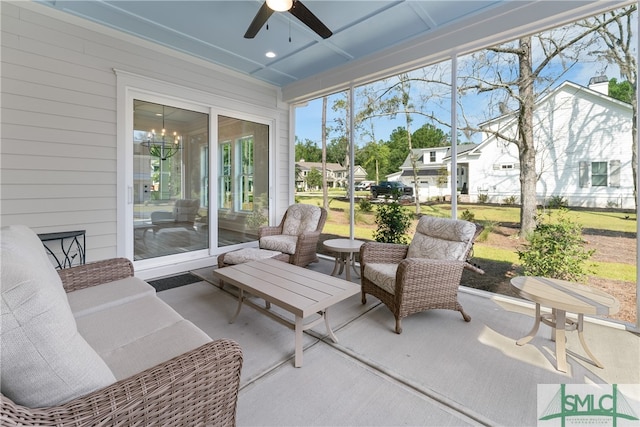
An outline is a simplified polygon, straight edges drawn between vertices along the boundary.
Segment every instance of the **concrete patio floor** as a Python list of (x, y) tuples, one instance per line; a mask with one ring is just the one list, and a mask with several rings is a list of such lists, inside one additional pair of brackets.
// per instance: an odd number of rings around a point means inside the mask
[[(294, 335), (292, 331), (249, 306), (244, 306), (234, 324), (228, 324), (237, 306), (235, 289), (228, 285), (223, 289), (205, 281), (157, 293), (163, 300), (213, 338), (232, 338), (242, 346), (244, 358), (237, 412), (238, 426), (379, 426), (416, 425), (424, 426), (477, 425), (532, 426), (538, 423), (537, 384), (640, 384), (640, 337), (616, 323), (592, 321), (586, 323), (584, 333), (588, 346), (606, 367), (602, 370), (589, 362), (575, 332), (567, 333), (567, 374), (555, 370), (555, 345), (550, 339), (550, 328), (542, 325), (536, 337), (527, 345), (517, 346), (515, 341), (528, 333), (533, 323), (533, 305), (523, 301), (462, 287), (458, 298), (472, 320), (467, 324), (457, 311), (431, 310), (404, 318), (402, 335), (395, 335), (393, 314), (375, 298), (368, 296), (367, 305), (361, 305), (359, 293), (331, 308), (330, 321), (339, 343), (334, 343), (327, 336), (323, 323), (304, 333), (304, 364), (302, 368), (293, 367)], [(637, 386), (625, 389), (625, 397), (639, 414), (640, 397)], [(329, 274), (334, 266), (332, 261), (324, 259), (308, 268)], [(210, 269), (192, 272), (215, 283)]]

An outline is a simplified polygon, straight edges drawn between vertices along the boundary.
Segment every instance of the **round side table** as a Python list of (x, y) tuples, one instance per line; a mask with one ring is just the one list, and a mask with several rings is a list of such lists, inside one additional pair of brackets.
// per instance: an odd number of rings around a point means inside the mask
[(359, 251), (360, 247), (364, 242), (359, 240), (345, 239), (330, 239), (323, 242), (323, 246), (328, 250), (336, 253), (334, 269), (331, 275), (334, 276), (342, 274), (343, 270), (346, 270), (346, 280), (351, 282), (351, 275), (350, 273), (351, 267), (359, 278), (359, 273), (356, 269), (355, 264), (355, 258), (354, 254)]
[[(603, 368), (603, 364), (597, 359), (589, 349), (583, 336), (584, 314), (593, 315), (605, 315), (618, 313), (619, 307), (619, 301), (614, 297), (602, 291), (580, 284), (557, 279), (533, 276), (519, 276), (511, 279), (511, 286), (520, 296), (535, 303), (535, 318), (534, 325), (528, 335), (518, 340), (516, 345), (523, 345), (529, 342), (537, 333), (540, 322), (552, 327), (552, 339), (556, 344), (556, 369), (563, 372), (567, 372), (565, 330), (577, 330), (581, 345), (594, 364), (599, 368)], [(541, 314), (541, 305), (552, 308), (552, 314)], [(578, 317), (577, 322), (567, 318), (566, 312), (576, 313)]]

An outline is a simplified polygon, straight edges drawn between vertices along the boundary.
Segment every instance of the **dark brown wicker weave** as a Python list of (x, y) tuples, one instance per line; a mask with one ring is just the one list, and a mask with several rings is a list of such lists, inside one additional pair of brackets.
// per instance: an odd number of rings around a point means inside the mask
[[(297, 266), (306, 267), (309, 263), (318, 261), (316, 250), (318, 241), (326, 221), (327, 217), (327, 211), (321, 207), (321, 215), (316, 230), (312, 232), (303, 233), (299, 235), (296, 245), (296, 250), (294, 254), (284, 254), (274, 258), (285, 261)], [(287, 211), (283, 217), (279, 225), (275, 226), (264, 226), (259, 229), (258, 238), (266, 236), (277, 235), (282, 234), (283, 226), (287, 216)]]
[[(459, 311), (467, 323), (472, 319), (464, 310), (458, 301), (457, 293), (464, 267), (483, 274), (481, 269), (468, 263), (472, 250), (472, 244), (467, 252), (466, 261), (454, 260), (436, 260), (420, 258), (406, 258), (409, 246), (396, 244), (373, 242), (367, 242), (360, 247), (361, 281), (362, 289), (361, 293), (362, 303), (366, 304), (366, 294), (373, 295), (386, 305), (392, 312), (396, 321), (395, 330), (399, 335), (402, 331), (401, 319), (414, 313), (430, 309), (447, 309)], [(366, 278), (364, 274), (364, 270), (367, 263), (387, 263), (398, 264), (396, 276), (394, 293), (389, 293)], [(479, 235), (482, 230), (481, 226), (476, 225), (476, 231), (471, 242)]]
[[(0, 425), (5, 426), (97, 426), (168, 425), (199, 426), (204, 425), (235, 426), (236, 408), (243, 357), (239, 345), (232, 340), (221, 339), (209, 343), (112, 385), (56, 407), (40, 408), (29, 408), (16, 404), (3, 395), (1, 397)], [(67, 291), (78, 289), (130, 276), (134, 273), (131, 263), (123, 258), (94, 263), (59, 271)], [(79, 273), (83, 278), (75, 277)]]

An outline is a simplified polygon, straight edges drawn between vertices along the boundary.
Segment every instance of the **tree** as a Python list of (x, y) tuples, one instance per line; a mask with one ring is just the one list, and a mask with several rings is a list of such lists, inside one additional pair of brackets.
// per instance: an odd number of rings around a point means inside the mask
[(634, 94), (634, 89), (632, 84), (628, 81), (617, 82), (617, 78), (613, 78), (609, 80), (608, 89), (608, 93), (611, 97), (630, 104), (633, 102)]
[[(462, 96), (469, 91), (487, 95), (491, 107), (500, 110), (501, 114), (513, 114), (517, 129), (514, 135), (495, 128), (483, 128), (484, 132), (494, 135), (507, 143), (515, 144), (518, 149), (520, 166), (520, 236), (525, 237), (535, 229), (537, 204), (536, 195), (536, 185), (538, 178), (536, 163), (536, 148), (534, 136), (534, 110), (537, 100), (551, 89), (559, 77), (580, 60), (580, 56), (596, 43), (593, 36), (599, 28), (603, 28), (616, 19), (610, 17), (588, 28), (572, 25), (526, 37), (475, 53), (471, 57), (469, 65), (471, 73), (460, 77), (461, 84), (457, 87)], [(468, 123), (462, 130), (467, 131), (478, 130)], [(532, 47), (535, 41), (537, 47), (535, 60), (532, 54)]]
[(331, 141), (328, 148), (328, 156), (332, 161), (348, 168), (350, 167), (350, 158), (348, 160), (350, 135), (350, 110), (349, 106), (348, 93), (343, 92), (344, 95), (334, 100), (332, 107), (333, 112), (342, 112), (343, 115), (339, 114), (334, 119), (335, 126), (329, 130), (337, 135)]
[(310, 188), (316, 189), (321, 187), (323, 182), (321, 173), (318, 169), (314, 168), (311, 168), (308, 173), (305, 180), (306, 180), (307, 186)]
[(633, 35), (633, 30), (637, 24), (636, 14), (637, 10), (637, 3), (620, 9), (611, 11), (584, 21), (580, 24), (587, 30), (593, 30), (605, 44), (605, 48), (594, 52), (598, 58), (606, 60), (610, 64), (614, 64), (619, 67), (621, 76), (627, 81), (618, 84), (616, 79), (612, 79), (609, 85), (610, 90), (609, 95), (632, 105), (632, 157), (631, 161), (634, 187), (634, 199), (637, 207), (637, 163), (638, 159), (637, 146), (637, 116), (638, 112), (637, 97), (637, 61), (635, 49), (638, 40)]
[(408, 147), (408, 141), (407, 130), (402, 127), (397, 127), (390, 135), (389, 140), (386, 144), (389, 148), (390, 154), (388, 170), (383, 175), (398, 171), (408, 155), (409, 152)]
[(312, 141), (308, 139), (301, 141), (296, 137), (295, 152), (295, 160), (297, 161), (304, 160), (310, 162), (321, 162), (321, 149)]
[(389, 147), (385, 144), (378, 142), (371, 141), (356, 152), (356, 162), (362, 166), (367, 170), (367, 178), (374, 180), (379, 183), (382, 171), (386, 171), (388, 168), (390, 153)]
[(432, 124), (428, 123), (422, 126), (414, 132), (411, 139), (413, 148), (425, 148), (449, 146), (451, 141), (446, 133)]

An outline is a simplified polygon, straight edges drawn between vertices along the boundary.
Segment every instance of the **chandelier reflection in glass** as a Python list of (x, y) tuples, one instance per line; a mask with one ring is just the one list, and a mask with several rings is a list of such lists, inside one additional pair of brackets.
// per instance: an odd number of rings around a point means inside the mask
[(182, 146), (182, 137), (174, 131), (171, 135), (167, 135), (165, 124), (165, 107), (163, 104), (162, 109), (162, 128), (160, 134), (156, 134), (155, 128), (148, 132), (146, 141), (141, 142), (142, 146), (147, 147), (151, 156), (157, 157), (164, 161), (178, 153)]

